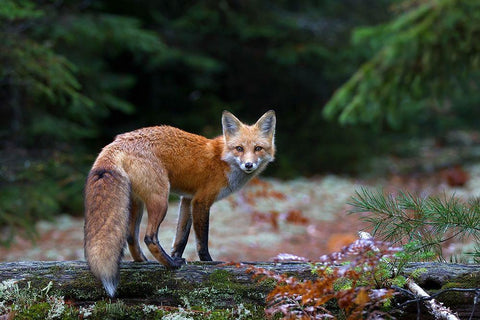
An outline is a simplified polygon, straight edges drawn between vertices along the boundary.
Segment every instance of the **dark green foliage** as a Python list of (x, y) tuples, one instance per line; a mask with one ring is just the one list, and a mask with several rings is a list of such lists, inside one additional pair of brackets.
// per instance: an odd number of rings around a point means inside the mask
[(3, 136), (10, 137), (13, 132), (19, 134), (15, 138), (30, 145), (40, 143), (44, 146), (51, 146), (51, 142), (66, 141), (70, 143), (86, 137), (98, 136), (97, 121), (107, 116), (110, 110), (118, 110), (124, 112), (133, 112), (133, 106), (119, 93), (133, 86), (136, 77), (114, 69), (108, 61), (124, 54), (135, 52), (139, 64), (146, 56), (159, 56), (163, 51), (163, 45), (154, 32), (142, 29), (138, 20), (105, 13), (96, 13), (79, 8), (72, 4), (42, 5), (28, 1), (6, 0), (8, 9), (0, 18), (3, 31), (4, 40), (0, 54), (3, 95), (5, 123), (10, 125), (11, 132), (3, 132)]
[(88, 157), (79, 158), (65, 153), (56, 152), (50, 155), (31, 160), (18, 154), (11, 155), (12, 158), (4, 158), (5, 166), (0, 167), (0, 174), (5, 178), (6, 182), (0, 186), (0, 200), (2, 204), (0, 212), (0, 225), (7, 226), (4, 233), (0, 236), (0, 244), (9, 244), (14, 234), (14, 230), (21, 229), (26, 231), (25, 235), (32, 238), (34, 229), (33, 221), (52, 218), (55, 214), (69, 212), (78, 214), (82, 212), (83, 204), (82, 194), (83, 196), (84, 173), (88, 168), (92, 159)]
[(2, 243), (8, 243), (12, 236), (12, 228), (23, 228), (31, 235), (34, 221), (40, 218), (49, 218), (61, 212), (80, 214), (82, 210), (83, 181), (94, 156), (86, 156), (85, 139), (98, 137), (101, 121), (113, 110), (130, 113), (135, 109), (122, 93), (135, 84), (135, 76), (115, 69), (109, 61), (122, 55), (135, 53), (136, 60), (131, 63), (142, 63), (143, 58), (161, 56), (164, 47), (155, 32), (142, 29), (140, 20), (87, 10), (74, 3), (41, 3), (30, 1), (5, 0), (0, 10), (1, 42), (0, 47), (0, 115), (2, 150), (0, 173), (0, 227), (9, 227), (0, 239)]
[(354, 40), (357, 44), (370, 47), (372, 57), (360, 67), (347, 83), (340, 88), (326, 106), (324, 113), (329, 118), (337, 117), (341, 123), (380, 123), (385, 122), (390, 126), (398, 128), (410, 121), (417, 124), (427, 120), (429, 116), (436, 117), (448, 115), (453, 117), (459, 101), (466, 100), (465, 95), (473, 95), (478, 99), (478, 83), (480, 67), (480, 46), (477, 40), (480, 35), (480, 2), (466, 0), (440, 0), (436, 1), (405, 1), (399, 16), (390, 22), (377, 26), (357, 29), (354, 35)]

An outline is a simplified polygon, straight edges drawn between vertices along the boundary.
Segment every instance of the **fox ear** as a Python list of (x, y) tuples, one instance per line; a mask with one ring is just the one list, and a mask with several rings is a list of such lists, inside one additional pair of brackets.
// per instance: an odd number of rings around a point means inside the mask
[(275, 113), (273, 110), (269, 110), (259, 119), (255, 125), (256, 126), (258, 127), (265, 136), (273, 136), (275, 131), (276, 122), (276, 118)]
[(231, 113), (227, 111), (223, 111), (222, 116), (222, 122), (223, 132), (224, 136), (228, 136), (236, 134), (239, 130), (242, 125), (241, 121), (238, 119)]

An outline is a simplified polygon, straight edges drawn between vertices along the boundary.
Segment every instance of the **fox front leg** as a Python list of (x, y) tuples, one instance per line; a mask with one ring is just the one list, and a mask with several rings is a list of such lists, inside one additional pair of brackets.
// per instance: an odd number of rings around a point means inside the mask
[(182, 197), (181, 199), (178, 217), (178, 221), (177, 225), (176, 234), (172, 249), (171, 255), (174, 260), (183, 260), (182, 258), (188, 239), (192, 223), (191, 198)]
[(198, 256), (201, 261), (213, 261), (209, 253), (208, 246), (209, 221), (210, 208), (214, 201), (199, 201), (194, 199), (192, 203), (192, 207), (193, 225), (196, 237), (197, 249)]

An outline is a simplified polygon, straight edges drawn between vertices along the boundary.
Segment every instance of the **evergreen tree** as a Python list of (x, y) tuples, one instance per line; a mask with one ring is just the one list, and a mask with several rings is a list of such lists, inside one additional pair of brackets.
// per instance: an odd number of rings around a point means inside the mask
[(2, 234), (0, 242), (8, 242), (13, 237), (13, 231), (17, 226), (32, 232), (34, 219), (50, 217), (61, 212), (81, 213), (84, 177), (92, 160), (92, 156), (85, 156), (84, 139), (98, 137), (100, 122), (113, 110), (131, 113), (135, 109), (122, 92), (134, 85), (135, 79), (132, 75), (121, 73), (112, 66), (112, 61), (122, 55), (133, 54), (139, 65), (146, 56), (161, 56), (165, 48), (156, 33), (143, 29), (139, 20), (105, 13), (95, 7), (83, 8), (81, 3), (75, 1), (53, 2), (41, 2), (25, 0), (4, 0), (0, 6), (0, 105), (2, 164), (0, 168), (0, 227), (7, 225), (11, 232)]
[(343, 124), (367, 123), (379, 126), (385, 123), (396, 129), (408, 122), (418, 124), (426, 121), (431, 117), (461, 115), (467, 95), (469, 112), (474, 111), (472, 107), (479, 98), (478, 85), (480, 66), (480, 45), (478, 39), (480, 35), (480, 3), (476, 1), (462, 0), (430, 0), (428, 1), (405, 1), (398, 5), (399, 15), (393, 21), (374, 27), (360, 28), (355, 32), (354, 39), (358, 45), (368, 45), (371, 50), (371, 56), (335, 94), (325, 107), (324, 113), (329, 119), (337, 118)]

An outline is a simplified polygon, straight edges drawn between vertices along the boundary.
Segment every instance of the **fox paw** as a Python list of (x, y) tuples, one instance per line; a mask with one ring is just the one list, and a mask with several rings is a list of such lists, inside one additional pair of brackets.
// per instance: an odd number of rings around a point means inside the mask
[(172, 257), (173, 263), (173, 268), (180, 268), (181, 266), (186, 264), (186, 260), (184, 258), (178, 257)]

